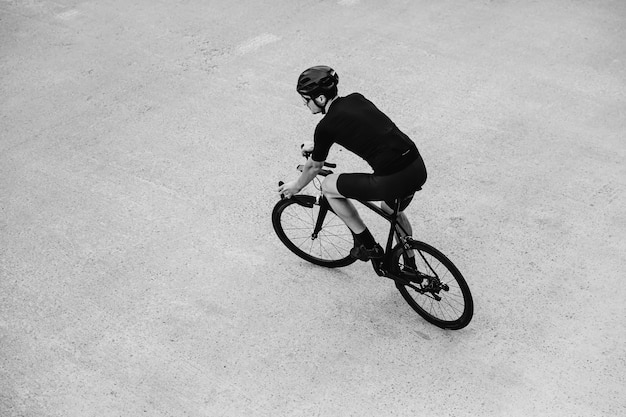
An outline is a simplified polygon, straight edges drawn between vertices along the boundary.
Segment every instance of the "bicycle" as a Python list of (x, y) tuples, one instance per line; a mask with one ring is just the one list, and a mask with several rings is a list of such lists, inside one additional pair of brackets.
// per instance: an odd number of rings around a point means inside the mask
[[(415, 240), (407, 234), (397, 220), (399, 209), (402, 199), (396, 199), (394, 212), (390, 215), (371, 202), (356, 200), (391, 223), (383, 258), (379, 260), (372, 260), (372, 265), (377, 275), (393, 280), (397, 289), (409, 306), (427, 321), (441, 328), (454, 330), (463, 328), (468, 325), (473, 316), (473, 301), (469, 287), (459, 270), (445, 255), (431, 245)], [(334, 172), (328, 169), (323, 169), (313, 181), (319, 192), (319, 196), (300, 194), (295, 195), (288, 199), (283, 197), (275, 205), (272, 212), (272, 224), (279, 239), (292, 252), (303, 259), (317, 265), (331, 268), (348, 266), (358, 260), (350, 256), (350, 250), (355, 244), (355, 235), (334, 212), (321, 192), (321, 181), (319, 177), (324, 177)], [(411, 256), (411, 251), (415, 259), (417, 268), (412, 268), (404, 264), (407, 257)], [(336, 168), (336, 164), (325, 163), (326, 168)], [(394, 235), (398, 243), (392, 248)], [(302, 171), (302, 164), (296, 168)]]

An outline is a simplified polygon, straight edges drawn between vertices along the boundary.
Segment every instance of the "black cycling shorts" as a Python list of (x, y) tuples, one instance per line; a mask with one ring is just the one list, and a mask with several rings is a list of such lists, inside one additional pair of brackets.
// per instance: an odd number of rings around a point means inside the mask
[(415, 192), (419, 190), (425, 182), (427, 177), (426, 169), (422, 158), (418, 155), (415, 161), (399, 171), (395, 173), (387, 175), (383, 175), (360, 173), (347, 173), (339, 175), (337, 181), (337, 189), (340, 194), (345, 197), (365, 201), (385, 201), (389, 207), (394, 208), (395, 200), (399, 198), (403, 199), (400, 207), (400, 211), (404, 210), (410, 203)]

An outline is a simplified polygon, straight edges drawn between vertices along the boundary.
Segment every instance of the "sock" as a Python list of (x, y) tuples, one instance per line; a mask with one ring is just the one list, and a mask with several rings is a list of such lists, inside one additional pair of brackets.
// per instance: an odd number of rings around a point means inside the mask
[(373, 236), (367, 227), (363, 232), (359, 234), (355, 234), (356, 238), (357, 238), (358, 242), (365, 246), (368, 250), (369, 249), (373, 248), (376, 244), (376, 242)]

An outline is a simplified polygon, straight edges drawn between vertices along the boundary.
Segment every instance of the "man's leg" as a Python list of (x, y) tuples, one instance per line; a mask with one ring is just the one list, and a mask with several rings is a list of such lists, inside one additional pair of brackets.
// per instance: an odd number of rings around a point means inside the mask
[[(401, 227), (402, 228), (398, 227), (397, 230), (401, 237), (412, 236), (412, 228), (410, 223), (407, 217), (403, 212), (399, 212), (397, 218), (398, 222)], [(386, 213), (391, 214), (393, 213), (394, 209), (390, 207), (386, 202), (381, 202), (381, 207)], [(407, 232), (405, 234), (402, 229)]]
[(383, 249), (376, 243), (375, 239), (360, 217), (356, 209), (352, 203), (337, 190), (337, 181), (338, 175), (333, 174), (326, 177), (322, 185), (322, 190), (333, 210), (345, 223), (356, 236), (358, 245), (351, 251), (351, 256), (362, 260), (382, 258)]
[(346, 224), (355, 234), (361, 234), (366, 228), (366, 226), (362, 220), (353, 204), (338, 192), (336, 183), (338, 176), (337, 174), (333, 174), (326, 177), (322, 185), (323, 194), (327, 199), (333, 210)]

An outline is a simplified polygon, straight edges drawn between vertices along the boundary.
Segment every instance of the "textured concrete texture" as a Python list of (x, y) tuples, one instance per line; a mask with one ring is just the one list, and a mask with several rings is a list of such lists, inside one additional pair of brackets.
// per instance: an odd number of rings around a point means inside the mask
[[(0, 416), (626, 416), (626, 213), (626, 4), (623, 0), (473, 1), (274, 0), (270, 1), (184, 0), (166, 1), (1, 0), (0, 9)], [(469, 282), (477, 306), (472, 324), (460, 331), (444, 331), (425, 322), (406, 305), (389, 280), (377, 278), (366, 263), (332, 271), (311, 265), (292, 255), (275, 237), (270, 220), (277, 180), (296, 178), (300, 141), (309, 140), (317, 120), (302, 105), (293, 88), (299, 71), (316, 64), (333, 65), (341, 76), (341, 94), (358, 91), (370, 98), (416, 141), (429, 169), (429, 180), (408, 210), (417, 237), (438, 247), (457, 264)], [(328, 158), (340, 164), (339, 171), (367, 169), (362, 161), (337, 147)], [(372, 230), (382, 239), (386, 224), (365, 213)]]

